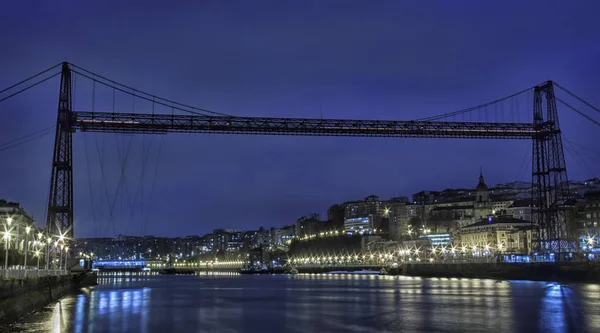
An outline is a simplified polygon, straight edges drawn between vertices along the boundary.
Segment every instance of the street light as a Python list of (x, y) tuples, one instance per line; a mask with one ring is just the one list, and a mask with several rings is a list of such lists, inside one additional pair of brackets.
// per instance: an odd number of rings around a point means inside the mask
[(27, 269), (27, 257), (29, 246), (29, 239), (28, 239), (31, 228), (32, 227), (28, 226), (25, 229), (26, 233), (25, 248), (24, 265), (25, 269)]
[(39, 269), (40, 253), (40, 251), (38, 250), (35, 251), (35, 255), (37, 258), (37, 268)]
[[(62, 249), (63, 251), (64, 247), (62, 244), (59, 246), (56, 247), (59, 248), (60, 254), (59, 264), (58, 267), (59, 265), (59, 270), (61, 269), (62, 263), (63, 254)], [(56, 242), (55, 244), (57, 244)]]
[(50, 259), (49, 255), (50, 251), (50, 245), (52, 241), (52, 239), (50, 236), (47, 238), (46, 251), (46, 270), (50, 269), (49, 268), (49, 263)]
[[(8, 227), (7, 229), (11, 230), (11, 223), (13, 222), (13, 218), (11, 217), (9, 217), (6, 219)], [(9, 235), (9, 239), (10, 241), (10, 237)]]
[(594, 237), (592, 236), (588, 236), (587, 240), (587, 244), (591, 246), (592, 245), (594, 244)]
[(68, 255), (69, 246), (65, 246), (65, 257), (64, 264), (65, 270), (67, 269)]
[(5, 229), (4, 235), (3, 237), (5, 241), (5, 264), (4, 266), (5, 272), (8, 268), (8, 259), (10, 243), (10, 237), (11, 235), (9, 230)]
[(11, 231), (10, 227), (13, 220), (11, 217), (7, 217), (6, 220), (6, 224), (4, 233), (3, 238), (5, 242), (5, 264), (4, 266), (5, 272), (8, 268), (8, 257), (10, 245), (10, 239), (11, 235), (10, 231)]

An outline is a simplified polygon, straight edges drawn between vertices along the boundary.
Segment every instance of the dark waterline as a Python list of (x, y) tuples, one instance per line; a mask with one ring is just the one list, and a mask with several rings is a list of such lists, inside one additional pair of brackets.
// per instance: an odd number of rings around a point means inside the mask
[(234, 275), (202, 275), (198, 276), (135, 276), (101, 279), (98, 287), (84, 289), (78, 294), (70, 295), (8, 330), (16, 332), (169, 332), (448, 332), (600, 332), (600, 285), (564, 285), (541, 282), (478, 280), (474, 279), (427, 279), (404, 277), (354, 275), (243, 276)]

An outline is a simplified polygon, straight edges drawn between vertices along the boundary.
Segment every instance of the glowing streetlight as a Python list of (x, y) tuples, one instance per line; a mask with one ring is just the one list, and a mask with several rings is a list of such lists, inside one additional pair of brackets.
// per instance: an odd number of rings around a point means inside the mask
[(25, 229), (26, 233), (25, 246), (24, 265), (25, 269), (27, 269), (27, 256), (29, 248), (29, 234), (31, 230), (31, 227), (29, 226), (28, 225)]
[(40, 256), (41, 252), (38, 250), (35, 251), (35, 255), (37, 258), (37, 267), (39, 270), (39, 264)]
[(587, 240), (587, 244), (591, 246), (592, 245), (594, 244), (594, 237), (592, 236), (588, 236)]
[(5, 241), (5, 264), (4, 266), (5, 272), (8, 268), (8, 255), (10, 244), (10, 239), (11, 235), (10, 230), (6, 230), (5, 228), (4, 236), (3, 237)]

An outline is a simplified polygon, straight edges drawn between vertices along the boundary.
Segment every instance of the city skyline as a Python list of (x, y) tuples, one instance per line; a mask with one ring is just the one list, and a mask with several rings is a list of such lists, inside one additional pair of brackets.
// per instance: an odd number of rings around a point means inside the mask
[[(147, 236), (167, 238), (182, 238), (192, 236), (199, 236), (211, 234), (214, 230), (221, 229), (227, 229), (245, 231), (257, 230), (262, 227), (266, 229), (277, 228), (281, 228), (293, 225), (301, 218), (316, 214), (320, 216), (322, 221), (326, 222), (329, 208), (336, 205), (342, 205), (354, 202), (362, 202), (372, 196), (376, 196), (380, 200), (387, 202), (393, 199), (406, 197), (408, 199), (407, 204), (421, 205), (421, 203), (417, 203), (414, 195), (421, 194), (424, 192), (436, 192), (440, 193), (445, 191), (462, 190), (474, 190), (477, 186), (461, 186), (453, 188), (422, 189), (409, 195), (395, 195), (387, 197), (380, 196), (376, 194), (366, 194), (362, 197), (342, 201), (332, 202), (324, 209), (320, 211), (316, 210), (308, 211), (301, 215), (297, 216), (285, 221), (281, 221), (273, 223), (266, 223), (262, 225), (250, 228), (246, 227), (238, 227), (234, 228), (227, 225), (222, 225), (217, 228), (203, 232), (183, 234), (172, 234), (168, 235), (145, 233), (147, 234), (136, 234), (138, 233), (129, 234), (118, 232), (114, 234), (79, 236), (75, 237), (84, 239), (91, 238), (112, 238), (121, 236), (134, 237), (143, 237)], [(526, 190), (531, 189), (522, 185), (531, 185), (531, 181), (516, 180), (516, 181), (496, 183), (490, 183), (489, 188), (492, 194), (495, 189), (502, 188), (512, 184), (516, 185), (513, 189), (520, 190)], [(591, 179), (577, 180), (570, 179), (568, 183), (582, 183), (587, 185), (587, 181), (594, 180), (598, 182), (597, 178)], [(38, 221), (34, 217), (34, 222), (36, 226), (44, 228)], [(27, 209), (21, 205), (25, 213), (29, 213)], [(5, 200), (5, 203), (11, 201), (0, 198), (0, 200)], [(431, 204), (437, 204), (437, 201), (430, 203)]]
[[(410, 120), (445, 113), (490, 101), (552, 78), (583, 97), (593, 98), (597, 89), (594, 35), (584, 19), (574, 22), (565, 12), (587, 15), (595, 10), (519, 4), (528, 15), (542, 16), (552, 24), (540, 24), (510, 10), (511, 4), (487, 5), (487, 11), (506, 13), (514, 23), (508, 30), (494, 28), (495, 18), (472, 17), (460, 7), (441, 5), (444, 11), (392, 4), (367, 6), (357, 14), (350, 6), (339, 11), (335, 25), (329, 19), (329, 8), (283, 5), (266, 8), (247, 8), (256, 15), (249, 17), (224, 5), (197, 5), (203, 19), (182, 19), (172, 28), (159, 23), (165, 8), (150, 3), (142, 12), (128, 4), (103, 5), (68, 19), (80, 32), (72, 40), (59, 19), (78, 6), (42, 4), (15, 23), (16, 15), (1, 23), (26, 25), (18, 41), (11, 35), (5, 36), (13, 51), (2, 56), (0, 87), (5, 87), (64, 58), (131, 86), (182, 102), (234, 115), (329, 118), (393, 119)], [(149, 169), (153, 169), (159, 148), (161, 152), (155, 191), (150, 195), (154, 177), (144, 179), (144, 200), (145, 217), (128, 214), (126, 194), (117, 199), (115, 206), (121, 217), (107, 224), (108, 209), (100, 198), (101, 185), (97, 144), (107, 151), (104, 159), (113, 192), (119, 175), (119, 160), (129, 139), (124, 135), (76, 134), (75, 139), (75, 233), (77, 237), (145, 231), (155, 234), (174, 235), (197, 229), (207, 232), (224, 224), (230, 228), (269, 226), (275, 221), (289, 221), (313, 211), (323, 211), (333, 202), (360, 199), (374, 192), (382, 197), (407, 196), (423, 188), (460, 187), (474, 182), (481, 166), (490, 183), (530, 178), (531, 142), (476, 140), (315, 138), (184, 135), (133, 139), (132, 165), (127, 176), (133, 185), (143, 159), (142, 146), (151, 147)], [(32, 142), (3, 152), (6, 163), (0, 164), (1, 198), (21, 203), (39, 222), (44, 219), (53, 140), (52, 134)], [(52, 81), (0, 105), (0, 130), (2, 143), (56, 123), (57, 81)], [(593, 126), (560, 104), (561, 125), (568, 140), (587, 147), (600, 139)], [(592, 178), (598, 170), (588, 158), (588, 170), (566, 151), (570, 179)], [(504, 104), (505, 111), (518, 113), (522, 122), (530, 118), (531, 96), (523, 96), (516, 105)], [(85, 109), (91, 109), (91, 88), (78, 81), (75, 104)], [(155, 35), (176, 36), (166, 52), (150, 42)], [(149, 112), (143, 106), (119, 99), (121, 112)], [(99, 91), (96, 110), (110, 109), (110, 91)], [(119, 27), (135, 13), (152, 20), (135, 26)], [(82, 22), (107, 22), (103, 14), (113, 18), (117, 26), (93, 27)], [(457, 25), (450, 30), (441, 23), (445, 20), (469, 21), (473, 26)], [(370, 23), (360, 33), (352, 28), (356, 19)], [(445, 57), (434, 56), (430, 43), (444, 49)], [(517, 42), (511, 53), (502, 52), (502, 43)], [(404, 24), (415, 25), (422, 28), (419, 33), (407, 33)], [(278, 30), (271, 29), (260, 21), (280, 23)], [(324, 38), (317, 41), (310, 37), (317, 30)], [(93, 168), (86, 168), (86, 147)], [(210, 45), (211, 53), (193, 45)], [(15, 4), (14, 11), (32, 10)], [(206, 7), (218, 15), (201, 14)], [(515, 40), (516, 31), (529, 31)], [(94, 191), (95, 203), (90, 202), (90, 188)], [(560, 30), (561, 23), (572, 30)], [(94, 36), (93, 42), (82, 36)], [(37, 56), (43, 47), (44, 57)]]

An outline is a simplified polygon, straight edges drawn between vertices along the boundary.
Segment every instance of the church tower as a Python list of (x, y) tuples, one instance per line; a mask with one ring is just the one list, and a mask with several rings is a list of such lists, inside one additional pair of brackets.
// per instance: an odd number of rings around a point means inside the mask
[(488, 216), (492, 215), (492, 206), (489, 194), (489, 190), (487, 186), (484, 181), (482, 171), (480, 171), (479, 182), (475, 190), (475, 200), (474, 204), (473, 213), (474, 222), (476, 222), (483, 218), (487, 218)]

